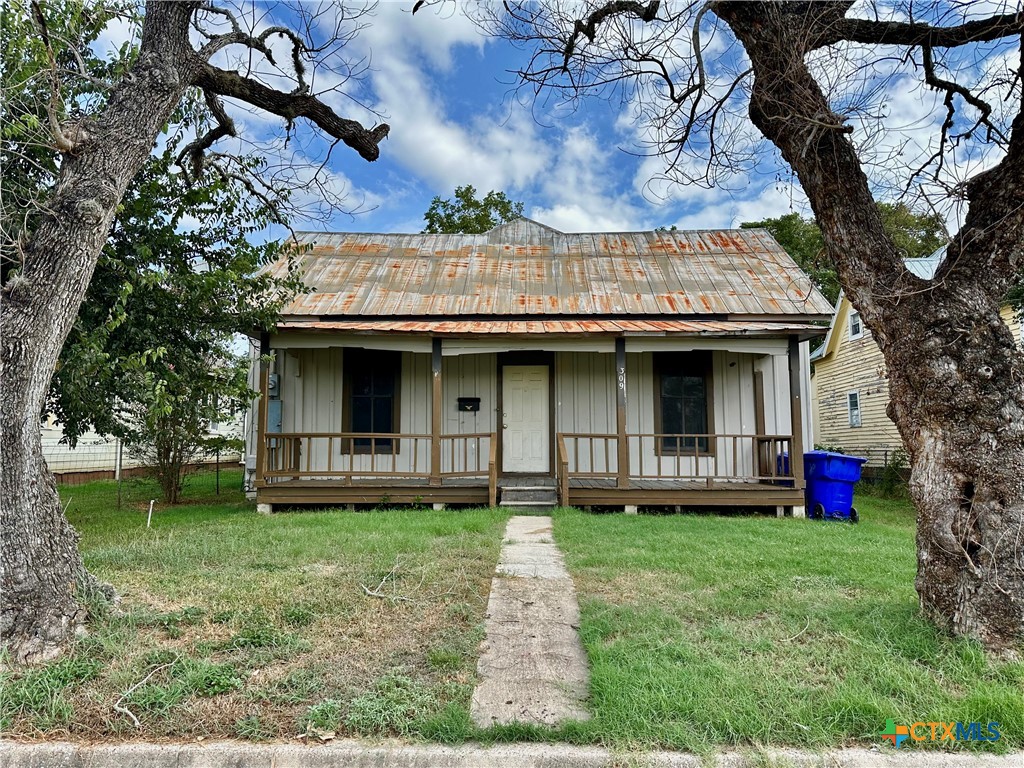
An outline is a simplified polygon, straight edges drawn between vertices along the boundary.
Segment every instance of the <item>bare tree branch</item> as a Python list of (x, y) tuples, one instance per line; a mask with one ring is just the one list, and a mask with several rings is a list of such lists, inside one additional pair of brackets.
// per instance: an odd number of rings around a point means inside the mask
[(364, 128), (359, 122), (341, 117), (316, 97), (304, 94), (285, 94), (252, 79), (205, 64), (199, 68), (194, 84), (207, 92), (242, 101), (277, 115), (290, 122), (300, 117), (308, 119), (332, 137), (339, 139), (370, 162), (379, 158), (379, 144), (388, 134), (391, 128), (386, 124), (380, 124), (371, 129)]
[(62, 153), (67, 153), (73, 151), (75, 147), (75, 142), (65, 135), (61, 127), (59, 113), (61, 100), (60, 93), (60, 83), (57, 66), (53, 51), (45, 18), (37, 0), (32, 0), (31, 5), (33, 19), (39, 30), (47, 55), (50, 90), (50, 98), (46, 106), (46, 111), (51, 133), (54, 140), (55, 147)]
[(1004, 14), (949, 27), (940, 27), (918, 22), (875, 21), (862, 19), (844, 18), (830, 25), (814, 40), (812, 47), (828, 46), (844, 41), (866, 44), (879, 44), (939, 48), (957, 47), (973, 43), (993, 41), (1024, 32), (1024, 10), (1016, 13)]
[(614, 0), (592, 12), (585, 20), (577, 20), (572, 33), (565, 45), (563, 61), (563, 70), (569, 72), (569, 62), (576, 48), (577, 41), (581, 35), (593, 43), (598, 27), (610, 17), (623, 15), (632, 16), (644, 22), (649, 22), (656, 18), (661, 5), (660, 0), (653, 0), (645, 5), (633, 0)]
[(204, 162), (204, 154), (215, 142), (224, 137), (237, 135), (235, 124), (225, 111), (222, 101), (212, 92), (204, 91), (205, 101), (217, 124), (206, 133), (185, 146), (177, 158), (178, 165), (183, 168), (187, 168), (184, 161), (187, 156), (191, 169), (191, 175), (196, 178), (201, 175)]

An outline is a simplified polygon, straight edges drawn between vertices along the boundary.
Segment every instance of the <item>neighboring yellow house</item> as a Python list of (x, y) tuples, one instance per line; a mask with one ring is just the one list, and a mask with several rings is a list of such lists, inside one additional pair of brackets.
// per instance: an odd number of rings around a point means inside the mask
[[(841, 293), (825, 343), (811, 354), (813, 436), (815, 444), (831, 448), (841, 448), (844, 452), (869, 459), (869, 467), (880, 469), (896, 449), (902, 448), (902, 441), (895, 425), (888, 417), (886, 411), (889, 400), (886, 366), (881, 351), (845, 296)], [(944, 247), (929, 257), (906, 260), (907, 268), (922, 278), (931, 278), (945, 253)], [(1002, 308), (1001, 314), (1016, 340), (1023, 341), (1021, 323), (1013, 309), (1007, 305)]]

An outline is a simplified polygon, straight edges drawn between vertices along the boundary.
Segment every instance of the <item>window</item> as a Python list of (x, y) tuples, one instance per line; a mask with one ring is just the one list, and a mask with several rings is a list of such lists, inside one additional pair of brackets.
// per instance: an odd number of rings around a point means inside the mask
[(859, 392), (850, 392), (848, 395), (848, 402), (849, 424), (852, 427), (861, 427), (861, 410), (859, 396)]
[[(693, 437), (712, 433), (711, 416), (711, 353), (679, 353), (655, 355), (655, 416), (656, 432), (666, 435), (658, 439), (656, 449), (659, 454), (692, 453), (696, 451), (709, 454), (713, 449), (713, 442), (707, 437)], [(687, 437), (678, 437), (674, 435), (691, 435)]]
[[(343, 430), (348, 432), (387, 434), (396, 432), (399, 424), (399, 386), (401, 362), (401, 353), (346, 348), (343, 361), (344, 382)], [(353, 439), (351, 448), (354, 453), (389, 453), (398, 449), (398, 441), (379, 438), (360, 437)]]
[(859, 312), (851, 311), (849, 318), (849, 330), (850, 338), (853, 339), (861, 338), (863, 334), (863, 329)]

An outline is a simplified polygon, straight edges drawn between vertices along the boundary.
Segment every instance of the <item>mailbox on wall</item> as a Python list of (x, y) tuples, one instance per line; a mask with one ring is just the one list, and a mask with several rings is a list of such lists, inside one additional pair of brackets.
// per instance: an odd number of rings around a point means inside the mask
[(459, 412), (478, 412), (480, 409), (480, 403), (481, 399), (478, 397), (458, 397), (457, 399)]

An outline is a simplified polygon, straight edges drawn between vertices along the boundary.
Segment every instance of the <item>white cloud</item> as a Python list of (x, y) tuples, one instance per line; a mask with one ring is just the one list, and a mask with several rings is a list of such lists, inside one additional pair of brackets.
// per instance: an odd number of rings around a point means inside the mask
[(526, 187), (549, 164), (549, 153), (528, 113), (515, 103), (504, 110), (491, 105), (469, 120), (461, 122), (453, 116), (439, 82), (458, 83), (459, 77), (443, 78), (453, 70), (454, 51), (459, 45), (482, 53), (487, 41), (462, 13), (438, 14), (429, 8), (413, 17), (403, 3), (382, 3), (370, 23), (353, 44), (373, 61), (366, 78), (372, 91), (372, 107), (384, 115), (392, 130), (383, 150), (393, 159), (441, 193), (450, 192), (456, 185), (473, 184), (484, 191)]
[(541, 182), (542, 195), (551, 203), (534, 206), (531, 210), (532, 217), (562, 231), (622, 231), (648, 228), (649, 213), (636, 205), (627, 192), (616, 189), (616, 179), (621, 170), (611, 153), (618, 151), (609, 148), (587, 129), (577, 127), (567, 130), (556, 154), (555, 164), (545, 174)]

